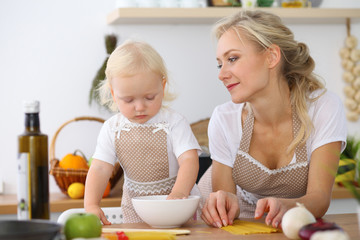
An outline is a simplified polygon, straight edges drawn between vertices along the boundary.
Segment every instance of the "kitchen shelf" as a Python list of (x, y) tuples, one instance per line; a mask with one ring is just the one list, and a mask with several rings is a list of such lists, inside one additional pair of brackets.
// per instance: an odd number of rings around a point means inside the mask
[[(62, 193), (50, 193), (50, 212), (62, 212), (68, 209), (73, 208), (84, 208), (84, 199), (71, 199)], [(0, 195), (0, 214), (17, 214), (17, 194), (10, 194), (8, 195)], [(106, 198), (102, 199), (100, 205), (102, 207), (119, 207), (121, 204), (121, 194), (115, 193)]]
[[(205, 8), (119, 8), (107, 15), (107, 23), (111, 25), (118, 24), (212, 24), (219, 19), (225, 16), (228, 16), (240, 10), (240, 7), (209, 7)], [(360, 8), (343, 8), (339, 9), (335, 8), (255, 8), (273, 13), (283, 18), (285, 22), (304, 23), (340, 23), (345, 22), (345, 18), (351, 18), (360, 19)]]
[[(58, 212), (62, 212), (68, 209), (73, 208), (84, 208), (84, 199), (72, 199), (62, 193), (50, 193), (50, 213)], [(17, 194), (9, 194), (1, 195), (0, 193), (0, 214), (17, 214)], [(102, 207), (120, 207), (121, 203), (122, 195), (122, 184), (117, 184), (111, 191), (109, 196), (101, 200), (100, 205)]]

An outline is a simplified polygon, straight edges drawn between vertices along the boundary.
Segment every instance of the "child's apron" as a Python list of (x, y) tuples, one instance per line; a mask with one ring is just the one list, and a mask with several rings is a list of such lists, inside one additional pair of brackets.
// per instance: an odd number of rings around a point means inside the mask
[(142, 221), (135, 211), (132, 204), (131, 198), (139, 196), (158, 195), (169, 195), (175, 183), (176, 177), (169, 178), (169, 166), (167, 148), (167, 136), (168, 128), (166, 124), (160, 123), (158, 124), (126, 124), (120, 129), (121, 133), (117, 132), (115, 138), (115, 147), (117, 156), (124, 171), (124, 183), (122, 201), (123, 218), (125, 223), (142, 222)]

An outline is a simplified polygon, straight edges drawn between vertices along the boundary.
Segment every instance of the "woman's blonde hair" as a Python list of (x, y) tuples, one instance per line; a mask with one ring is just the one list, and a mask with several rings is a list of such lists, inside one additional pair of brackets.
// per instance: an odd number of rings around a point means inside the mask
[(280, 74), (284, 76), (288, 84), (290, 90), (291, 96), (290, 100), (294, 110), (301, 121), (301, 126), (297, 135), (289, 146), (288, 150), (291, 151), (298, 145), (303, 145), (309, 137), (313, 127), (312, 122), (308, 114), (307, 102), (316, 100), (310, 98), (310, 94), (317, 89), (325, 89), (323, 84), (316, 76), (313, 72), (315, 67), (315, 63), (309, 52), (307, 45), (303, 43), (295, 41), (292, 31), (284, 25), (279, 17), (273, 14), (258, 10), (254, 11), (241, 11), (222, 19), (214, 26), (213, 31), (214, 35), (218, 40), (227, 30), (234, 30), (239, 36), (239, 31), (244, 34), (246, 38), (253, 42), (262, 50), (269, 48), (273, 44), (277, 45), (281, 50), (282, 56), (282, 66)]
[(159, 81), (164, 80), (166, 83), (164, 95), (164, 101), (171, 101), (174, 97), (168, 90), (168, 72), (163, 59), (156, 50), (147, 43), (133, 40), (127, 40), (113, 51), (108, 59), (106, 69), (105, 71), (106, 79), (102, 81), (98, 89), (101, 104), (106, 106), (113, 111), (118, 111), (116, 103), (115, 103), (111, 94), (111, 84), (114, 77), (130, 77), (142, 72), (150, 71), (159, 75)]

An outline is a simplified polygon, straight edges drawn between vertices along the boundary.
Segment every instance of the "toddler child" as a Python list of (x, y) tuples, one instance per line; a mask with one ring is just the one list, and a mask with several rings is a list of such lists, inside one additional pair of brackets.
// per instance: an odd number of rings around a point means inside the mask
[(167, 70), (162, 58), (149, 44), (138, 41), (128, 40), (114, 50), (107, 63), (106, 78), (99, 89), (101, 101), (111, 109), (119, 112), (105, 122), (99, 134), (96, 148), (86, 181), (84, 206), (86, 211), (96, 214), (104, 224), (110, 224), (99, 205), (104, 191), (112, 173), (114, 162), (119, 161), (124, 171), (124, 182), (121, 206), (125, 223), (138, 222), (143, 222), (136, 213), (131, 202), (131, 198), (139, 196), (152, 195), (168, 195), (168, 199), (176, 199), (187, 198), (192, 190), (196, 192), (196, 180), (199, 167), (198, 156), (201, 152), (200, 147), (186, 119), (168, 107), (163, 106), (163, 102), (169, 95), (165, 88), (168, 81)]

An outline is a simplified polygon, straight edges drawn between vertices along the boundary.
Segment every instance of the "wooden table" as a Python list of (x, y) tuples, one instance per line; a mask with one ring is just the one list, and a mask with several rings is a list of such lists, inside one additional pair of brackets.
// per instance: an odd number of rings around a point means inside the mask
[[(73, 208), (84, 208), (84, 199), (72, 199), (66, 195), (62, 193), (50, 193), (50, 210), (53, 214), (53, 212), (62, 212), (68, 209)], [(17, 194), (8, 194), (6, 195), (0, 195), (0, 214), (17, 214)], [(103, 198), (100, 203), (101, 207), (120, 207), (121, 203), (122, 191), (121, 185), (117, 184), (111, 191), (109, 196), (107, 198)]]
[[(179, 229), (187, 229), (191, 231), (190, 235), (177, 236), (176, 240), (187, 239), (194, 239), (219, 240), (224, 239), (228, 240), (235, 239), (255, 239), (268, 240), (275, 239), (279, 240), (284, 239), (289, 239), (282, 233), (261, 234), (243, 235), (234, 235), (225, 231), (221, 229), (209, 227), (201, 221), (191, 221)], [(339, 214), (335, 215), (327, 215), (324, 217), (325, 221), (334, 222), (344, 229), (347, 233), (351, 239), (360, 239), (359, 231), (359, 227), (357, 218), (357, 214)], [(147, 224), (143, 223), (136, 224), (116, 224), (109, 226), (105, 226), (103, 227), (118, 228), (147, 228), (151, 229)], [(256, 221), (258, 220), (253, 220), (247, 219), (247, 221)]]

